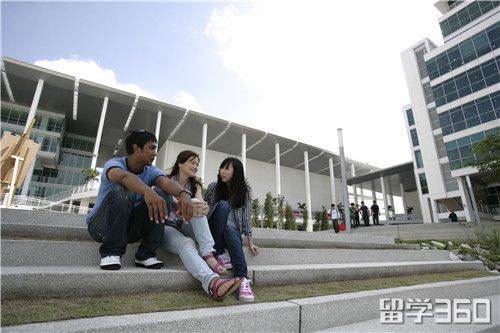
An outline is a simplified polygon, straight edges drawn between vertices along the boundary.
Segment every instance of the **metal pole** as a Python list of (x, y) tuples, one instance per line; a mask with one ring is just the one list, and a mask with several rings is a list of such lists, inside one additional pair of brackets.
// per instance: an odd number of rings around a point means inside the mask
[(350, 217), (350, 213), (348, 195), (347, 181), (346, 168), (343, 139), (342, 133), (342, 129), (340, 127), (338, 130), (339, 151), (341, 160), (341, 172), (343, 196), (344, 213), (344, 217), (346, 229), (347, 233), (351, 233)]
[(330, 179), (330, 183), (332, 202), (333, 204), (337, 204), (336, 203), (335, 182), (334, 177), (335, 179), (333, 162), (332, 158), (329, 158), (329, 165)]
[(310, 187), (309, 168), (309, 164), (308, 153), (306, 150), (304, 153), (304, 164), (305, 172), (306, 194), (306, 198), (308, 213), (308, 220), (309, 222), (307, 226), (307, 232), (313, 232), (312, 215), (311, 198), (310, 191)]
[(276, 192), (277, 196), (281, 195), (281, 190), (280, 171), (280, 148), (279, 143), (276, 143), (275, 146), (275, 163), (276, 183)]
[(200, 166), (201, 172), (200, 176), (203, 182), (205, 179), (205, 175), (206, 155), (206, 150), (207, 142), (206, 144), (207, 136), (207, 124), (205, 123), (202, 128), (202, 138), (201, 157)]

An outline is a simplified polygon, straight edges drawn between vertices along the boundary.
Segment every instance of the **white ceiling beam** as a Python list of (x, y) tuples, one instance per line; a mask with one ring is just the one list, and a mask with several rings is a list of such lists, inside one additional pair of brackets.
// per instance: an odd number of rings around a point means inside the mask
[(228, 122), (224, 130), (215, 138), (207, 145), (207, 148), (209, 148), (223, 136), (229, 129), (232, 123), (233, 122)]

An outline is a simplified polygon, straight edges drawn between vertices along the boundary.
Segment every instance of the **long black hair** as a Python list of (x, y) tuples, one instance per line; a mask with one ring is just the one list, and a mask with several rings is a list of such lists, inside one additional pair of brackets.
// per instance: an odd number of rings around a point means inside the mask
[[(169, 175), (169, 177), (176, 176), (179, 174), (179, 164), (187, 162), (190, 158), (196, 158), (200, 159), (198, 154), (194, 152), (189, 150), (186, 150), (179, 153), (173, 166), (172, 165), (171, 171)], [(192, 191), (192, 196), (194, 197), (196, 193), (197, 189), (196, 185), (198, 185), (202, 188), (202, 184), (200, 180), (196, 177), (189, 177), (188, 180), (190, 187)]]
[(233, 174), (232, 178), (228, 184), (223, 182), (220, 176), (220, 171), (218, 172), (217, 179), (216, 196), (217, 200), (229, 200), (231, 207), (236, 208), (242, 207), (245, 203), (247, 192), (248, 191), (244, 173), (243, 165), (241, 161), (235, 158), (229, 158), (225, 159), (220, 165), (219, 170), (227, 167), (232, 164), (233, 170)]

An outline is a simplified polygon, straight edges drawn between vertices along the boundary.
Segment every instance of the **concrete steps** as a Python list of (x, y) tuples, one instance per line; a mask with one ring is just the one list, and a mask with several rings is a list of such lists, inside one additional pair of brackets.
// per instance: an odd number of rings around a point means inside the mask
[[(322, 264), (345, 263), (419, 261), (438, 261), (449, 260), (449, 252), (444, 250), (409, 250), (403, 251), (392, 249), (385, 250), (349, 249), (308, 249), (286, 248), (260, 248), (260, 255), (256, 256), (249, 253), (247, 247), (244, 248), (248, 265), (279, 265), (302, 264)], [(99, 243), (92, 241), (66, 241), (44, 240), (14, 239), (4, 239), (1, 244), (2, 256), (2, 266), (98, 266), (100, 261), (98, 252)], [(182, 263), (177, 255), (172, 254), (160, 249), (157, 256), (164, 262), (166, 267), (182, 266)], [(122, 265), (127, 266), (134, 266), (134, 255), (137, 250), (138, 244), (129, 244), (126, 253), (122, 258)]]
[[(159, 270), (146, 270), (142, 268), (130, 267), (124, 267), (118, 271), (104, 271), (95, 266), (19, 266), (17, 267), (2, 267), (2, 297), (6, 299), (22, 297), (45, 296), (70, 296), (128, 294), (149, 291), (156, 291), (200, 288), (200, 284), (185, 270), (168, 268)], [(393, 262), (345, 264), (287, 265), (249, 266), (249, 276), (253, 281), (258, 286), (360, 279), (428, 273), (436, 273), (457, 271), (480, 270), (483, 266), (481, 262), (468, 262), (436, 261), (434, 262)]]
[[(438, 332), (444, 331), (453, 332), (499, 332), (496, 328), (499, 324), (498, 315), (500, 311), (498, 303), (500, 277), (487, 277), (462, 281), (442, 282), (403, 287), (291, 300), (287, 301), (229, 306), (222, 308), (210, 308), (180, 311), (150, 313), (69, 320), (64, 321), (4, 327), (2, 331), (7, 333), (50, 332), (54, 333), (71, 332), (168, 332), (337, 332), (349, 331), (354, 332)], [(492, 323), (472, 326), (467, 324), (435, 326), (428, 330), (426, 325), (412, 324), (407, 320), (404, 325), (381, 325), (378, 319), (380, 315), (380, 298), (415, 298), (435, 300), (439, 298), (456, 299), (488, 298), (492, 300)]]
[[(89, 238), (84, 221), (84, 216), (64, 213), (39, 212), (5, 209), (0, 212), (2, 221), (1, 262), (2, 266), (1, 279), (2, 298), (6, 300), (29, 297), (102, 295), (129, 294), (151, 291), (199, 289), (201, 284), (187, 272), (177, 256), (160, 250), (159, 257), (165, 264), (165, 268), (157, 271), (134, 267), (134, 255), (138, 244), (130, 244), (122, 260), (122, 269), (118, 271), (104, 271), (99, 268), (98, 244)], [(361, 279), (428, 273), (434, 273), (485, 269), (481, 262), (458, 262), (450, 260), (448, 251), (430, 250), (417, 250), (418, 245), (403, 246), (394, 242), (394, 237), (387, 235), (374, 236), (370, 234), (349, 235), (330, 232), (309, 233), (292, 231), (260, 229), (254, 230), (254, 241), (260, 248), (260, 256), (254, 256), (245, 251), (249, 267), (249, 276), (256, 286), (275, 285)], [(27, 331), (74, 332), (91, 330), (96, 332), (179, 331), (270, 331), (314, 331), (332, 327), (328, 318), (316, 317), (329, 325), (320, 327), (308, 326), (306, 305), (300, 305), (301, 299), (287, 302), (245, 305), (221, 309), (201, 309), (190, 311), (177, 311), (161, 315), (153, 314), (107, 317), (33, 325), (3, 328), (6, 332)], [(210, 320), (206, 321), (206, 313), (217, 321), (225, 319), (216, 325)], [(356, 312), (351, 312), (349, 320), (358, 320)], [(489, 289), (488, 295), (496, 294)], [(334, 299), (332, 307), (339, 301)]]

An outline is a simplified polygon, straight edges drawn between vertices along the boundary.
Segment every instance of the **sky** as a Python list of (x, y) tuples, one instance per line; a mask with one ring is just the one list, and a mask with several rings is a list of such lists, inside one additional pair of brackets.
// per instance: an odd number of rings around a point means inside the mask
[(298, 0), (278, 0), (235, 2), (224, 1), (84, 2), (65, 1), (53, 2), (40, 1), (28, 2), (3, 0), (1, 4), (1, 51), (2, 55), (180, 106), (338, 153), (337, 129), (342, 127), (346, 156), (352, 159), (379, 167), (388, 167), (412, 160), (402, 107), (410, 102), (400, 56), (401, 52), (427, 37), (439, 46), (442, 42), (438, 21), (440, 15), (433, 5), (437, 0), (360, 0), (356, 1)]

